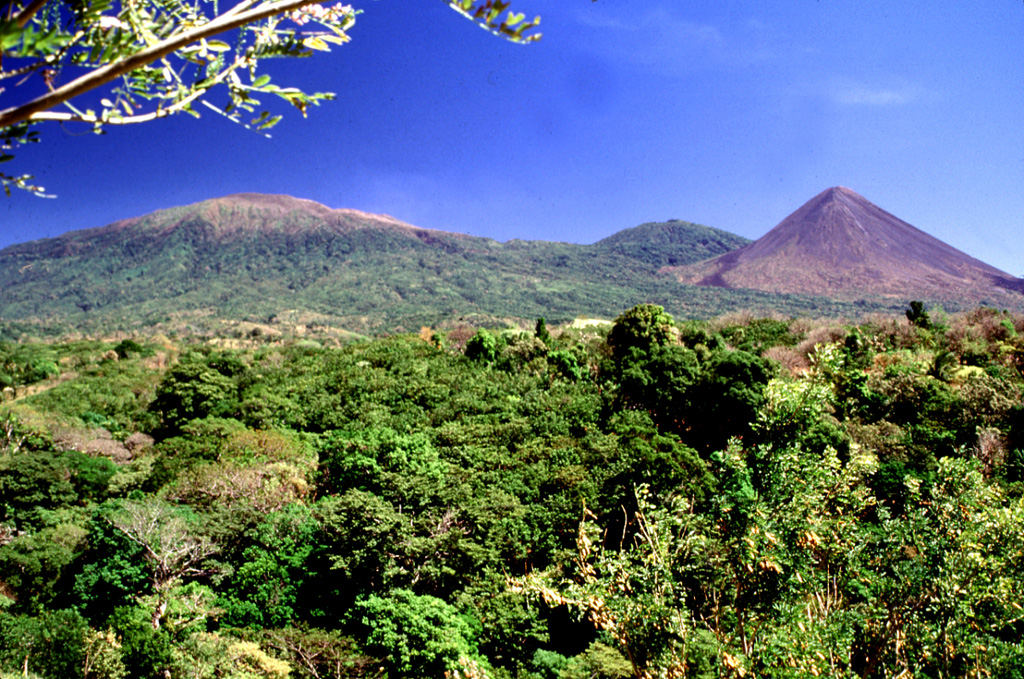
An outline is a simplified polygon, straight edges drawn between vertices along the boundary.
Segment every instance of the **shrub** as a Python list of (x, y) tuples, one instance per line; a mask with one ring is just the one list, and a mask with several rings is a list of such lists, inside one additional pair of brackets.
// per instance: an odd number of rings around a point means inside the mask
[(458, 614), (454, 608), (442, 600), (428, 595), (417, 595), (408, 590), (396, 589), (386, 597), (372, 595), (357, 601), (353, 611), (353, 621), (366, 630), (367, 650), (381, 657), (390, 677), (441, 677), (460, 669), (460, 659), (471, 656), (475, 650), (472, 644), (473, 633), (469, 622)]

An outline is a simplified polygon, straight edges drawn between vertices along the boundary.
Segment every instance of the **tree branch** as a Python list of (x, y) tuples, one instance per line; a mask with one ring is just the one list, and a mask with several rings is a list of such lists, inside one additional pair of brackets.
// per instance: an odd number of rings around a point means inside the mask
[(213, 85), (221, 83), (224, 79), (235, 68), (234, 67), (223, 72), (209, 82), (209, 86), (196, 91), (167, 108), (161, 108), (146, 114), (112, 117), (105, 119), (95, 115), (63, 112), (43, 111), (33, 115), (32, 120), (39, 121), (81, 122), (93, 124), (116, 125), (126, 125), (147, 122), (174, 114), (182, 110), (211, 89)]
[(24, 28), (31, 19), (49, 0), (32, 0), (17, 16), (15, 20), (19, 28)]
[[(166, 56), (197, 41), (286, 12), (313, 4), (319, 4), (320, 0), (278, 0), (251, 10), (231, 14), (233, 9), (201, 26), (165, 40), (124, 59), (96, 69), (63, 86), (22, 105), (0, 111), (0, 128), (11, 126), (24, 121), (40, 119), (36, 116), (78, 96), (103, 85), (125, 74)], [(244, 0), (242, 4), (249, 4), (249, 0)]]

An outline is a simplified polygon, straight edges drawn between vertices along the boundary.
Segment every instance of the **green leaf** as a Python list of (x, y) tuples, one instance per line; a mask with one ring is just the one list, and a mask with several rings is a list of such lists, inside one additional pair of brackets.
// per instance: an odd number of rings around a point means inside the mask
[(19, 43), (22, 37), (22, 30), (17, 26), (17, 22), (13, 20), (0, 20), (0, 49), (9, 50)]
[(319, 37), (313, 37), (305, 38), (303, 41), (303, 45), (311, 49), (319, 51), (330, 51), (330, 48), (324, 40)]
[(261, 124), (255, 129), (262, 130), (269, 129), (275, 126), (282, 119), (282, 115), (277, 115), (267, 120)]

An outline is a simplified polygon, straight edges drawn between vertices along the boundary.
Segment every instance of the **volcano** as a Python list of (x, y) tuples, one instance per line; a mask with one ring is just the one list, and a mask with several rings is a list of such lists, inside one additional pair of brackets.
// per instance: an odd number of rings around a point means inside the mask
[(812, 198), (761, 238), (744, 247), (692, 265), (661, 269), (683, 282), (707, 286), (784, 293), (807, 294), (847, 300), (878, 296), (992, 304), (1003, 302), (1020, 304), (1024, 281), (972, 257), (914, 227), (877, 206), (847, 187), (832, 187)]
[[(661, 266), (691, 264), (749, 243), (749, 239), (681, 220), (641, 224), (590, 245), (516, 240), (504, 243), (472, 235), (420, 228), (385, 215), (333, 208), (291, 196), (247, 193), (220, 197), (125, 219), (106, 225), (0, 249), (0, 340), (7, 322), (20, 329), (23, 321), (58, 332), (158, 325), (179, 332), (225, 327), (222, 322), (308, 323), (363, 334), (396, 332), (463, 323), (498, 326), (511, 322), (531, 323), (541, 315), (554, 323), (576, 317), (614, 317), (641, 299), (663, 304), (676, 315), (712, 314), (731, 292), (685, 288), (657, 271)], [(815, 309), (818, 300), (781, 300), (790, 309)], [(777, 295), (740, 296), (769, 306)]]

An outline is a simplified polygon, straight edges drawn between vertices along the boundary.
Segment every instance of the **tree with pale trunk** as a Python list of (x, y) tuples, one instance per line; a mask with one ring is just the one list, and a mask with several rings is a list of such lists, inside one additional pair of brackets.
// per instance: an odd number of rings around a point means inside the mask
[(186, 518), (184, 511), (163, 501), (154, 498), (141, 501), (126, 501), (120, 510), (109, 519), (112, 525), (141, 547), (156, 597), (156, 603), (152, 612), (152, 626), (157, 630), (167, 609), (169, 592), (185, 578), (205, 575), (210, 573), (204, 562), (217, 551), (217, 546), (205, 536), (196, 535)]

